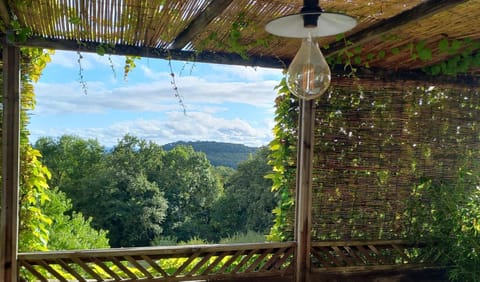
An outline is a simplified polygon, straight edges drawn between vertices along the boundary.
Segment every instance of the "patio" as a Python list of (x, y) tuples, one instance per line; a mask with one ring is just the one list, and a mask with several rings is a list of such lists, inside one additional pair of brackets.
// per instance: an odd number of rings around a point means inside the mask
[[(298, 40), (271, 36), (263, 27), (272, 19), (299, 11), (303, 1), (214, 0), (204, 1), (187, 0), (165, 1), (118, 0), (43, 0), (39, 1), (0, 1), (1, 31), (3, 35), (3, 70), (2, 189), (0, 280), (7, 282), (27, 279), (69, 281), (176, 281), (215, 280), (238, 281), (248, 279), (258, 281), (337, 281), (348, 278), (363, 281), (378, 279), (417, 281), (424, 279), (445, 279), (443, 269), (435, 266), (439, 254), (422, 252), (423, 245), (405, 241), (410, 222), (404, 212), (411, 195), (412, 184), (419, 179), (418, 170), (429, 177), (451, 179), (465, 153), (480, 149), (477, 132), (478, 108), (463, 105), (467, 99), (472, 106), (478, 99), (480, 55), (480, 0), (362, 1), (319, 1), (323, 9), (347, 14), (357, 19), (358, 25), (344, 35), (319, 38), (319, 44), (332, 69), (332, 94), (315, 101), (301, 101), (297, 106), (301, 120), (297, 124), (296, 179), (291, 188), (295, 197), (295, 205), (285, 232), (291, 234), (292, 241), (262, 244), (216, 245), (165, 248), (161, 247), (34, 253), (17, 253), (18, 217), (20, 96), (20, 48), (31, 47), (214, 63), (279, 68), (288, 66), (298, 49)], [(175, 268), (169, 268), (164, 262), (169, 259), (178, 259)], [(442, 94), (428, 90), (432, 86), (442, 90)]]

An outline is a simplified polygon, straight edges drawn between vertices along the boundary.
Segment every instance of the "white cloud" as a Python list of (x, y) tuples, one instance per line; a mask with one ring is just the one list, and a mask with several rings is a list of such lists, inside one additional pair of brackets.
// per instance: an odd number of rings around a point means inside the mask
[[(171, 81), (156, 81), (148, 83), (130, 83), (126, 85), (109, 88), (109, 85), (103, 82), (87, 82), (87, 94), (84, 93), (79, 82), (62, 83), (40, 83), (36, 84), (37, 102), (37, 114), (50, 113), (88, 113), (112, 110), (126, 110), (134, 112), (157, 112), (176, 108), (180, 110)], [(239, 82), (218, 82), (206, 81), (201, 78), (189, 76), (177, 79), (178, 92), (182, 97), (187, 109), (194, 108), (196, 103), (207, 104), (217, 107), (226, 102), (244, 104), (267, 109), (272, 107), (276, 95), (274, 89), (277, 81)]]
[(54, 123), (49, 129), (37, 130), (31, 130), (32, 138), (34, 140), (41, 136), (52, 136), (56, 137), (65, 134), (69, 134), (79, 136), (83, 138), (89, 138), (98, 139), (100, 143), (106, 146), (113, 146), (126, 134), (130, 134), (146, 140), (154, 141), (159, 144), (163, 144), (173, 142), (180, 140), (189, 141), (202, 141), (207, 140), (212, 141), (238, 143), (253, 146), (259, 146), (267, 144), (272, 139), (271, 120), (266, 120), (258, 123), (255, 127), (246, 121), (239, 118), (228, 119), (201, 112), (193, 112), (186, 115), (176, 112), (169, 112), (166, 119), (140, 119), (119, 121), (102, 128), (91, 127), (83, 128), (76, 128), (74, 126), (67, 128), (57, 128)]
[[(32, 116), (31, 141), (42, 136), (60, 136), (64, 134), (71, 134), (86, 138), (95, 138), (107, 146), (114, 146), (126, 133), (162, 144), (180, 140), (189, 141), (205, 140), (238, 143), (254, 146), (266, 145), (272, 137), (274, 101), (276, 94), (274, 88), (278, 83), (281, 75), (279, 70), (215, 65), (184, 65), (185, 69), (180, 76), (175, 69), (175, 81), (187, 111), (185, 116), (172, 86), (169, 68), (166, 61), (143, 59), (137, 63), (137, 67), (129, 77), (127, 82), (111, 80), (110, 62), (106, 56), (102, 57), (95, 54), (83, 54), (82, 64), (90, 80), (86, 81), (88, 89), (86, 96), (78, 80), (78, 66), (75, 53), (57, 52), (51, 66), (46, 69), (47, 75), (50, 68), (64, 76), (61, 80), (51, 77), (36, 84), (37, 106)], [(123, 57), (112, 56), (115, 67), (121, 67), (123, 73)], [(74, 77), (68, 78), (66, 69), (72, 69), (69, 75)], [(86, 124), (87, 116), (91, 124)], [(51, 118), (52, 122), (45, 122)]]

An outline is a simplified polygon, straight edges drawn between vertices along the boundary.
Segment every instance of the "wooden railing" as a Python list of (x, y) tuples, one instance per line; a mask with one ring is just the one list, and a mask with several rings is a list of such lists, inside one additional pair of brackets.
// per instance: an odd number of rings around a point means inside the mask
[[(27, 281), (131, 281), (135, 280), (158, 281), (181, 281), (226, 279), (230, 281), (249, 277), (256, 281), (263, 277), (293, 277), (296, 243), (287, 241), (286, 243), (246, 244), (163, 247), (133, 248), (96, 250), (31, 253), (20, 253), (19, 258), (20, 276)], [(344, 242), (334, 241), (312, 242), (310, 256), (312, 273), (340, 273), (385, 270), (405, 269), (430, 265), (438, 259), (438, 254), (428, 253), (420, 244), (409, 244), (403, 241), (349, 241)]]
[(293, 269), (296, 244), (291, 241), (286, 243), (248, 244), (160, 247), (113, 249), (77, 251), (44, 252), (40, 253), (19, 253), (20, 276), (27, 281), (48, 281), (52, 279), (56, 281), (128, 281), (144, 279), (150, 281), (183, 281), (207, 279), (254, 277), (275, 277), (292, 275)]
[(423, 245), (419, 244), (412, 244), (399, 240), (391, 240), (387, 241), (374, 241), (316, 242), (312, 242), (311, 252), (312, 272), (355, 272), (373, 270), (389, 270), (421, 266), (432, 265), (439, 257), (438, 253), (427, 252)]

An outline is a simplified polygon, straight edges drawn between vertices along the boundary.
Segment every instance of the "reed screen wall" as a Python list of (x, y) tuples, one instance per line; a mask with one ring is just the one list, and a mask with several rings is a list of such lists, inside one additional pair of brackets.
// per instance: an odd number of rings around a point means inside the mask
[(479, 124), (480, 112), (480, 98), (477, 90), (448, 90), (427, 86), (401, 87), (384, 85), (365, 89), (360, 86), (348, 89), (337, 86), (317, 104), (316, 113), (313, 183), (312, 232), (313, 240), (401, 239), (408, 237), (414, 214), (405, 212), (413, 199), (412, 194), (422, 179), (448, 180), (456, 178), (459, 168), (472, 165), (471, 160), (480, 160)]

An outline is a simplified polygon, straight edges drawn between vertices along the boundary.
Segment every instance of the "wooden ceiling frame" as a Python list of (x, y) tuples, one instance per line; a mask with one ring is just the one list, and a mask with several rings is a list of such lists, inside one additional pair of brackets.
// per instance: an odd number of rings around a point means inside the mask
[[(216, 52), (207, 50), (199, 52), (184, 49), (191, 41), (217, 17), (226, 10), (234, 0), (212, 0), (195, 18), (191, 20), (188, 26), (180, 32), (170, 43), (168, 48), (156, 48), (141, 46), (117, 45), (106, 53), (117, 55), (127, 55), (152, 58), (235, 65), (285, 69), (289, 64), (292, 58), (284, 58), (273, 56), (250, 55), (247, 59), (238, 54), (229, 52)], [(347, 42), (352, 42), (351, 48), (389, 33), (415, 21), (425, 18), (467, 2), (469, 0), (429, 0), (390, 18), (380, 21), (373, 25), (350, 35), (346, 37)], [(356, 75), (361, 79), (365, 74), (371, 77), (373, 73), (378, 72), (378, 79), (385, 79), (391, 81), (397, 79), (401, 80), (412, 79), (416, 81), (424, 80), (434, 84), (444, 84), (476, 87), (480, 86), (480, 80), (475, 75), (463, 75), (458, 77), (442, 76), (431, 76), (419, 70), (395, 70), (376, 68), (357, 67)], [(101, 43), (95, 42), (82, 42), (77, 40), (57, 39), (51, 39), (39, 37), (29, 37), (26, 41), (13, 43), (18, 47), (38, 47), (50, 49), (96, 53)], [(335, 55), (346, 48), (343, 41), (332, 42), (328, 49), (323, 51), (326, 57)], [(4, 22), (11, 21), (5, 0), (0, 0), (0, 17)], [(333, 77), (345, 77), (345, 71), (343, 67), (333, 66), (332, 71)]]
[[(348, 48), (353, 48), (363, 43), (382, 36), (398, 29), (401, 27), (411, 23), (428, 17), (435, 14), (446, 10), (468, 1), (469, 0), (429, 0), (420, 4), (393, 17), (378, 22), (362, 30), (345, 37), (347, 42), (352, 42), (352, 45)], [(343, 41), (338, 41), (331, 44), (329, 48), (324, 52), (326, 56), (337, 54), (340, 51), (346, 47)]]

